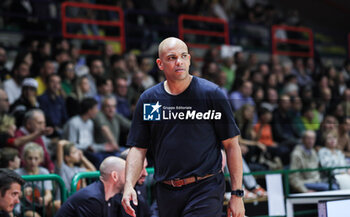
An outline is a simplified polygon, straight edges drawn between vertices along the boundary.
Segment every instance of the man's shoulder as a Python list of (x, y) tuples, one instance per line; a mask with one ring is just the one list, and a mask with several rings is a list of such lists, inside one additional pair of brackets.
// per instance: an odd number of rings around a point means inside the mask
[(141, 94), (140, 98), (148, 98), (155, 95), (156, 94), (160, 93), (161, 89), (162, 90), (164, 82), (161, 82), (153, 86), (148, 89), (147, 89)]
[(216, 90), (218, 89), (218, 85), (214, 83), (203, 78), (198, 77), (194, 76), (193, 77), (193, 81), (195, 82), (204, 89), (209, 90)]
[(70, 126), (80, 126), (82, 122), (80, 116), (78, 115), (74, 115), (76, 116), (71, 117), (67, 122), (66, 124)]
[(100, 200), (104, 200), (104, 195), (103, 191), (104, 191), (102, 182), (98, 181), (97, 181), (80, 190), (76, 193), (74, 193), (78, 195), (76, 197), (81, 199), (82, 200), (95, 200), (93, 199)]

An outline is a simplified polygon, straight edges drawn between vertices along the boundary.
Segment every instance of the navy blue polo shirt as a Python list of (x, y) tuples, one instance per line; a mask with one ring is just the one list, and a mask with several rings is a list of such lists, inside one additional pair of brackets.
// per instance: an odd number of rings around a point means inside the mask
[(117, 199), (113, 197), (107, 201), (105, 201), (104, 185), (101, 181), (97, 181), (78, 191), (68, 198), (68, 199), (61, 207), (55, 217), (108, 217), (127, 216), (124, 211), (123, 208), (119, 202), (117, 202), (121, 200), (121, 195), (118, 194), (114, 197), (120, 197)]
[(236, 126), (231, 108), (221, 89), (216, 85), (204, 79), (193, 76), (192, 80), (189, 86), (185, 91), (178, 95), (171, 95), (165, 91), (163, 82), (145, 91), (141, 96), (137, 104), (133, 119), (131, 128), (128, 139), (127, 145), (142, 148), (146, 148), (154, 159), (155, 173), (154, 177), (156, 181), (170, 180), (176, 178), (184, 178), (192, 176), (202, 176), (212, 173), (217, 173), (221, 168), (221, 154), (220, 149), (222, 145), (221, 141), (234, 137), (239, 135), (239, 130)]

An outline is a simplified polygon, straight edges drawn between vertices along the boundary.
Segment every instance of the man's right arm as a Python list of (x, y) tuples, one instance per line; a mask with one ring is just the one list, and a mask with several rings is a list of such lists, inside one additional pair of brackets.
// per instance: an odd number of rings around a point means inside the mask
[(147, 149), (135, 147), (132, 147), (129, 152), (127, 157), (126, 166), (126, 181), (125, 183), (122, 204), (126, 213), (127, 213), (131, 216), (136, 217), (136, 215), (135, 210), (131, 207), (130, 202), (132, 200), (134, 205), (137, 205), (137, 195), (135, 189), (134, 191), (134, 187), (137, 181), (140, 177), (141, 171), (143, 167), (144, 160), (146, 155)]

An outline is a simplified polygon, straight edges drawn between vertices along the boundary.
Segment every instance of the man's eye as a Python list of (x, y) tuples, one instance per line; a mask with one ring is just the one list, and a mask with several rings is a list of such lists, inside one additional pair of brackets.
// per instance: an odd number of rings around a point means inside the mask
[(187, 56), (187, 54), (185, 54), (181, 56), (183, 57), (181, 58), (186, 58)]

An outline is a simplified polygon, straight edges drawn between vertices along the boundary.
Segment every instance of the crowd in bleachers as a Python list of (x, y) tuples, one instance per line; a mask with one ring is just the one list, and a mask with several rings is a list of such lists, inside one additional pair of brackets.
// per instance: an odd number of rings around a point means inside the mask
[[(0, 165), (17, 171), (22, 175), (57, 173), (64, 177), (65, 184), (69, 189), (71, 179), (77, 171), (94, 171), (106, 157), (112, 155), (118, 156), (125, 150), (126, 138), (136, 103), (143, 91), (164, 80), (164, 77), (155, 64), (156, 57), (130, 51), (118, 55), (109, 44), (104, 44), (104, 53), (100, 56), (90, 56), (80, 55), (77, 47), (68, 39), (52, 40), (29, 39), (22, 42), (12, 64), (8, 64), (8, 51), (5, 46), (0, 46), (0, 77), (1, 81), (0, 98)], [(221, 57), (219, 49), (213, 48), (207, 50), (202, 63), (192, 58), (190, 73), (207, 79), (219, 85), (232, 106), (236, 121), (241, 132), (240, 143), (243, 156), (248, 170), (270, 170), (288, 168), (299, 169), (318, 166), (329, 167), (349, 165), (350, 149), (350, 62), (346, 61), (341, 69), (331, 65), (326, 66), (311, 58), (281, 58), (275, 54), (266, 62), (260, 61), (255, 53), (239, 52), (227, 57)], [(243, 16), (252, 23), (268, 25), (277, 22), (274, 9), (266, 4), (251, 4), (247, 1), (231, 1), (231, 5), (227, 6), (228, 1), (186, 1), (185, 5), (176, 1), (169, 1), (165, 6), (153, 0), (151, 5), (140, 2), (126, 1), (122, 8), (147, 8), (156, 3), (158, 12), (192, 13), (229, 19), (233, 19)], [(322, 174), (306, 176), (299, 174), (290, 177), (295, 191), (303, 192), (324, 189), (319, 186), (304, 185), (324, 182)], [(49, 190), (38, 200), (39, 204), (47, 206), (60, 205), (47, 203), (56, 197)], [(258, 196), (261, 189), (256, 183), (249, 188), (251, 197)], [(96, 3), (119, 5), (121, 1), (96, 0)], [(298, 13), (294, 12), (288, 22), (298, 24), (299, 20)], [(312, 163), (302, 164), (302, 159), (313, 159)], [(237, 13), (226, 13), (229, 8)], [(334, 181), (334, 188), (339, 188), (338, 184)], [(53, 189), (47, 183), (46, 190)], [(344, 173), (343, 169), (335, 173)]]

